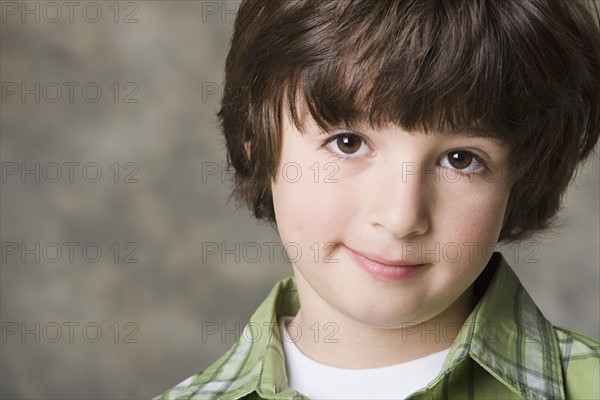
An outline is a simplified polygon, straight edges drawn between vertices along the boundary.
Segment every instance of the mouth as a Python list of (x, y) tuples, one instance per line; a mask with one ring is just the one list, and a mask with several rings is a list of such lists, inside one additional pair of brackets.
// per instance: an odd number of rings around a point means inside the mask
[(419, 264), (412, 264), (405, 262), (402, 260), (390, 260), (370, 254), (363, 253), (352, 249), (343, 244), (342, 245), (356, 264), (364, 271), (376, 278), (387, 280), (398, 280), (410, 277), (424, 270), (429, 264), (425, 263)]

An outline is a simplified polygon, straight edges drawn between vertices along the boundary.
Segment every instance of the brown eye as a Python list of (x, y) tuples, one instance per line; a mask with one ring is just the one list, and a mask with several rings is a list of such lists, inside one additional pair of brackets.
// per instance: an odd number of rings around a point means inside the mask
[(360, 137), (353, 135), (346, 134), (344, 135), (337, 136), (336, 143), (341, 151), (346, 154), (353, 154), (357, 152), (360, 148), (362, 144), (362, 140)]
[(462, 151), (454, 151), (448, 154), (448, 158), (450, 165), (455, 168), (461, 170), (468, 168), (472, 163), (473, 159), (473, 155), (471, 153)]
[(333, 156), (344, 161), (359, 161), (364, 159), (364, 156), (368, 156), (371, 150), (367, 141), (362, 135), (347, 132), (343, 132), (329, 137), (321, 144), (320, 148), (326, 148), (329, 153), (333, 153)]
[(489, 171), (487, 164), (483, 158), (475, 153), (467, 150), (454, 150), (445, 154), (440, 161), (441, 166), (457, 172), (461, 174), (470, 175), (470, 174), (481, 173), (484, 171)]

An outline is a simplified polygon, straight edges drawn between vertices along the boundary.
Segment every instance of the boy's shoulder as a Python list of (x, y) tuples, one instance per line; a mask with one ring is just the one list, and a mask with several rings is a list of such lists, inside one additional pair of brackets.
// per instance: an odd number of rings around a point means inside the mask
[(600, 399), (600, 384), (598, 378), (600, 371), (600, 342), (581, 333), (555, 326), (547, 320), (520, 281), (517, 275), (501, 253), (494, 253), (489, 264), (475, 283), (475, 289), (481, 293), (481, 299), (465, 322), (447, 359), (457, 359), (466, 354), (475, 364), (488, 372), (520, 398), (530, 399), (565, 398)]
[(575, 331), (559, 327), (554, 327), (559, 348), (562, 366), (565, 391), (566, 398), (579, 399), (600, 399), (600, 341)]
[(515, 272), (500, 252), (494, 254), (489, 265), (475, 283), (480, 285), (479, 290), (483, 296), (465, 322), (449, 356), (452, 359), (454, 348), (456, 353), (465, 353), (481, 367), (496, 377), (516, 394), (525, 399), (565, 398), (600, 399), (600, 342), (578, 332), (555, 326), (547, 320), (521, 283)]
[(282, 316), (295, 316), (300, 305), (294, 278), (290, 276), (277, 282), (269, 294), (252, 315), (249, 322), (244, 327), (240, 336), (234, 345), (205, 370), (192, 376), (155, 398), (154, 400), (181, 399), (206, 399), (213, 398), (236, 399), (261, 399), (260, 395), (275, 399), (305, 399), (305, 397), (289, 389), (285, 372), (285, 360), (278, 323), (278, 318)]
[[(563, 399), (567, 398), (600, 399), (600, 342), (575, 331), (553, 326), (543, 315), (521, 284), (515, 273), (500, 253), (495, 253), (491, 261), (475, 284), (482, 297), (461, 328), (437, 378), (410, 398), (444, 398), (444, 393), (455, 393), (459, 397), (468, 397), (470, 392), (477, 398), (537, 399)], [(286, 374), (284, 353), (277, 321), (282, 315), (295, 315), (300, 307), (294, 279), (290, 277), (277, 283), (270, 293), (256, 311), (233, 347), (204, 371), (189, 378), (155, 399), (200, 399), (218, 397), (230, 399), (301, 399), (305, 397), (289, 388)]]

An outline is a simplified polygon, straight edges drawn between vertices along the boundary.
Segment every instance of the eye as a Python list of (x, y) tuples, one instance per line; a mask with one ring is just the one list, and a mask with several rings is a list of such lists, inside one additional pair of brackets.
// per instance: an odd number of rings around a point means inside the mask
[(331, 137), (326, 140), (321, 147), (327, 147), (337, 155), (343, 158), (356, 158), (368, 154), (369, 150), (366, 140), (357, 134), (347, 133), (342, 133)]
[(443, 167), (452, 169), (460, 173), (465, 174), (476, 173), (488, 169), (485, 161), (479, 156), (471, 151), (463, 150), (453, 150), (445, 155), (442, 159), (441, 164)]

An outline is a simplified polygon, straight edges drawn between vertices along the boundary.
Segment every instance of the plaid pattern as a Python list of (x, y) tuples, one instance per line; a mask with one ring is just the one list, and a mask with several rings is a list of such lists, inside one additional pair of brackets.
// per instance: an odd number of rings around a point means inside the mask
[[(600, 342), (580, 334), (553, 326), (547, 321), (531, 299), (506, 261), (500, 253), (494, 253), (492, 260), (475, 283), (475, 292), (481, 292), (482, 297), (463, 325), (445, 361), (441, 373), (425, 388), (412, 394), (408, 399), (600, 399)], [(300, 306), (294, 280), (290, 277), (279, 282), (253, 315), (249, 324), (245, 326), (242, 336), (230, 350), (204, 371), (193, 376), (159, 396), (154, 400), (195, 399), (307, 399), (303, 395), (290, 389), (286, 378), (284, 356), (277, 321), (281, 315), (295, 315)]]

